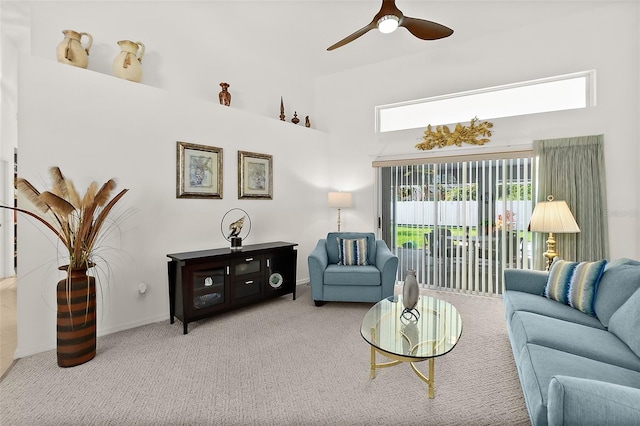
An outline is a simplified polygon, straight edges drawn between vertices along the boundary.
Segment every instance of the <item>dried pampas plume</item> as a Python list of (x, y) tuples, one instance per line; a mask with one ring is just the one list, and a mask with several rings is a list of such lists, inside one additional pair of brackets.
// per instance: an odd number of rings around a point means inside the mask
[(37, 219), (55, 233), (69, 251), (69, 268), (84, 267), (92, 263), (92, 257), (97, 239), (110, 211), (129, 189), (124, 189), (111, 199), (111, 195), (116, 186), (115, 182), (112, 178), (100, 187), (95, 181), (91, 183), (83, 197), (80, 196), (72, 182), (63, 175), (59, 167), (51, 167), (50, 172), (53, 182), (51, 191), (39, 192), (30, 182), (22, 178), (17, 178), (15, 184), (17, 190), (26, 197), (33, 206), (35, 211), (7, 206), (0, 206), (27, 214)]

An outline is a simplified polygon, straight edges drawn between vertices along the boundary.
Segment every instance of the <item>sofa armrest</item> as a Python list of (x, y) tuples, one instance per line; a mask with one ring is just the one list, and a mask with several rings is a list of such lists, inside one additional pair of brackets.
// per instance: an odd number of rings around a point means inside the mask
[(322, 287), (324, 282), (323, 280), (324, 272), (328, 265), (327, 243), (327, 239), (320, 239), (312, 252), (308, 255), (308, 265), (310, 281), (310, 284), (312, 288), (312, 296), (313, 300), (322, 300)]
[(386, 244), (383, 240), (376, 240), (376, 267), (380, 270), (381, 274), (382, 296), (387, 297), (393, 295), (397, 276), (398, 261), (398, 257), (392, 253)]
[(504, 269), (504, 275), (505, 289), (530, 293), (539, 295), (543, 295), (546, 285), (548, 273), (545, 271), (532, 270), (514, 269)]
[(640, 418), (640, 389), (600, 381), (564, 376), (556, 376), (551, 379), (548, 391), (548, 400), (547, 417), (549, 426), (560, 425), (637, 425)]

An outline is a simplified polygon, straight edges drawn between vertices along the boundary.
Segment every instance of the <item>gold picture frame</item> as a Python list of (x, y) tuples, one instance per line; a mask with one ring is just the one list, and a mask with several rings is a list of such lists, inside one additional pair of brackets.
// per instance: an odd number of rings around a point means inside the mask
[(222, 199), (223, 195), (223, 148), (201, 145), (178, 141), (177, 143), (176, 184), (176, 198), (199, 198)]
[(244, 151), (238, 151), (238, 199), (273, 199), (273, 157), (270, 155)]

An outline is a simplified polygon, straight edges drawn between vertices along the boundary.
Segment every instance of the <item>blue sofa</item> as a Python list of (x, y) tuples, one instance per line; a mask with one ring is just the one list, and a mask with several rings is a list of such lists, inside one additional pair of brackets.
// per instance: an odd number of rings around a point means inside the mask
[[(312, 295), (315, 305), (319, 306), (328, 301), (359, 302), (370, 302), (375, 303), (394, 294), (398, 263), (398, 257), (391, 252), (384, 241), (375, 239), (374, 233), (332, 232), (327, 235), (326, 239), (320, 239), (314, 249), (308, 257), (308, 262)], [(340, 249), (337, 238), (346, 239), (366, 239), (366, 253), (367, 265), (359, 266), (339, 265)]]
[(621, 259), (608, 263), (601, 274), (592, 305), (595, 317), (560, 302), (544, 296), (548, 272), (510, 269), (504, 271), (506, 289), (503, 296), (511, 346), (532, 425), (640, 425), (640, 262), (627, 259)]

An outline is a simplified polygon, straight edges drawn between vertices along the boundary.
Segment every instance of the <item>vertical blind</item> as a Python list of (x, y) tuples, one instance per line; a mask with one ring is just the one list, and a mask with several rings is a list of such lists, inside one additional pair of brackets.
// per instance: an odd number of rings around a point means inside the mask
[(418, 164), (379, 165), (379, 204), (381, 212), (382, 237), (399, 258), (398, 280), (403, 281), (407, 270), (414, 269), (419, 282), (428, 288), (453, 290), (467, 293), (497, 295), (503, 292), (502, 272), (506, 268), (529, 268), (532, 262), (531, 235), (527, 228), (533, 207), (533, 177), (535, 162), (531, 152), (510, 158), (494, 159), (465, 159), (458, 161), (440, 161)]

